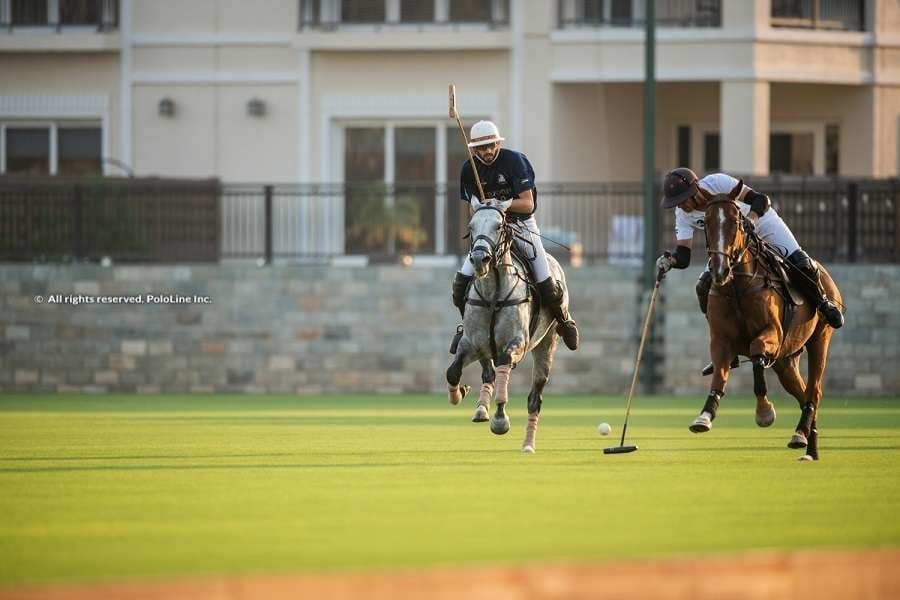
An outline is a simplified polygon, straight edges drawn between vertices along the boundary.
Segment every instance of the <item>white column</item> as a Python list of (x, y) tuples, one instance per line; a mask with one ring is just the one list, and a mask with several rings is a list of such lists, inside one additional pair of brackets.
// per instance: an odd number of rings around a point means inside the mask
[(739, 175), (768, 175), (769, 163), (770, 106), (770, 83), (765, 81), (723, 81), (721, 85), (720, 104), (720, 166), (722, 171)]
[(436, 194), (435, 201), (435, 254), (442, 255), (446, 252), (446, 241), (445, 236), (447, 201), (447, 155), (447, 127), (442, 120), (436, 124), (436, 164), (435, 181), (441, 190)]
[(121, 49), (120, 54), (120, 86), (119, 145), (117, 157), (135, 173), (140, 166), (133, 164), (132, 130), (133, 126), (132, 75), (132, 36), (133, 32), (132, 17), (132, 0), (122, 0), (120, 7), (119, 24)]
[(524, 6), (516, 3), (509, 3), (510, 19), (512, 39), (510, 55), (509, 83), (510, 87), (509, 102), (509, 109), (510, 113), (508, 137), (511, 147), (522, 144), (523, 118), (523, 101), (524, 49), (525, 38), (524, 25)]
[(298, 102), (299, 106), (298, 119), (298, 167), (297, 178), (300, 183), (311, 183), (312, 160), (311, 141), (313, 134), (312, 103), (311, 53), (310, 49), (300, 49), (298, 53)]

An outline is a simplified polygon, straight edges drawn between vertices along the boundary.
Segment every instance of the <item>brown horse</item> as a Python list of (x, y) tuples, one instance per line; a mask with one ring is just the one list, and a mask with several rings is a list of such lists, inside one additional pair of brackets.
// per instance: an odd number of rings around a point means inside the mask
[[(714, 368), (710, 393), (700, 414), (689, 428), (696, 433), (708, 431), (725, 390), (731, 364), (737, 355), (748, 356), (753, 364), (754, 390), (757, 399), (756, 423), (764, 428), (775, 421), (774, 407), (767, 397), (764, 369), (770, 366), (774, 369), (784, 389), (796, 398), (801, 408), (801, 416), (788, 448), (808, 448), (803, 460), (818, 460), (816, 419), (822, 395), (822, 383), (831, 337), (834, 331), (818, 313), (815, 306), (808, 301), (791, 302), (791, 290), (777, 284), (780, 258), (774, 256), (746, 218), (741, 213), (735, 199), (741, 188), (739, 183), (729, 194), (715, 195), (708, 204), (705, 213), (705, 227), (712, 282), (707, 312), (710, 334), (710, 350)], [(820, 266), (822, 284), (828, 294), (840, 307), (842, 300), (839, 290), (826, 270)], [(808, 378), (804, 382), (799, 369), (799, 357), (805, 348), (808, 358)], [(798, 270), (791, 277), (803, 277)]]

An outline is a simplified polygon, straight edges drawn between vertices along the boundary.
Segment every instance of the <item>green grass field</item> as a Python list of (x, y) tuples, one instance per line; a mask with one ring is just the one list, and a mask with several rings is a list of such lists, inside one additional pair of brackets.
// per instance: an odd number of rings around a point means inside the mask
[[(517, 395), (511, 405), (512, 431), (506, 436), (491, 435), (486, 424), (470, 423), (471, 403), (453, 408), (440, 395), (302, 398), (262, 396), (0, 396), (0, 586), (39, 583), (180, 577), (216, 573), (272, 573), (458, 565), (491, 565), (541, 561), (586, 561), (779, 549), (887, 547), (900, 545), (900, 400), (827, 398), (819, 419), (821, 462), (798, 463), (799, 452), (785, 447), (799, 414), (795, 402), (777, 395), (778, 422), (765, 431), (754, 426), (750, 397), (726, 396), (712, 432), (696, 436), (686, 429), (704, 398), (636, 398), (628, 438), (642, 448), (631, 455), (604, 456), (601, 449), (618, 443), (625, 398), (546, 396), (535, 456), (520, 454), (525, 400)], [(601, 437), (594, 427), (605, 420), (614, 426), (611, 436)]]

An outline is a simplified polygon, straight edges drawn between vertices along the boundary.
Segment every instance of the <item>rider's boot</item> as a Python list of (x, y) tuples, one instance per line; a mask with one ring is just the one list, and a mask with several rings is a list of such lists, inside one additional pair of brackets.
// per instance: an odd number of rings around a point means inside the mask
[[(473, 277), (457, 272), (452, 283), (452, 302), (458, 309), (462, 319), (466, 304), (466, 293)], [(463, 334), (463, 327), (460, 323), (454, 336), (449, 350), (450, 354), (455, 354), (459, 343)]]
[(708, 298), (712, 283), (712, 276), (710, 271), (704, 270), (698, 279), (695, 289), (702, 314), (707, 315)]
[(787, 258), (788, 263), (796, 269), (791, 279), (805, 297), (813, 303), (829, 325), (836, 330), (844, 324), (844, 317), (840, 309), (827, 297), (820, 278), (820, 272), (816, 263), (802, 250), (797, 250)]
[(571, 350), (577, 349), (579, 338), (577, 326), (568, 313), (567, 308), (562, 306), (563, 294), (562, 288), (555, 279), (550, 277), (536, 284), (541, 297), (542, 304), (548, 308), (557, 322), (556, 332), (561, 336), (566, 346)]

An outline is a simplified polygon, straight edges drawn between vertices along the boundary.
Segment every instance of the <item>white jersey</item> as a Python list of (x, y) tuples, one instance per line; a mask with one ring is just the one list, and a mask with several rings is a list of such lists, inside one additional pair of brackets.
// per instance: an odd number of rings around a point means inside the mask
[[(784, 256), (788, 256), (800, 248), (792, 233), (774, 209), (770, 207), (758, 221), (756, 225), (756, 230), (762, 238), (777, 248)], [(705, 211), (686, 211), (676, 206), (675, 211), (675, 231), (677, 240), (691, 240), (695, 230), (703, 231), (705, 227)], [(729, 175), (722, 173), (716, 173), (705, 176), (698, 181), (698, 186), (711, 194), (728, 194), (738, 184), (739, 180)], [(750, 189), (747, 185), (743, 185), (737, 197), (739, 210), (746, 217), (751, 209), (750, 205), (741, 201)]]

